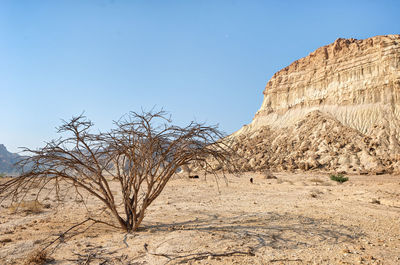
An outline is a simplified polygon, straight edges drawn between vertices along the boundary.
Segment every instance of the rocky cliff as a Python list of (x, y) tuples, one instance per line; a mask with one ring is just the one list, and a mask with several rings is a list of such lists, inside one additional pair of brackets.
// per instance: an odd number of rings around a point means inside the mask
[(245, 126), (233, 135), (236, 141), (236, 148), (244, 157), (240, 165), (246, 169), (261, 170), (265, 168), (288, 170), (303, 170), (314, 169), (349, 172), (386, 172), (398, 170), (397, 162), (400, 156), (400, 35), (375, 36), (366, 40), (346, 39), (338, 39), (333, 43), (320, 48), (276, 73), (269, 81), (264, 91), (264, 100), (261, 107), (250, 124)]

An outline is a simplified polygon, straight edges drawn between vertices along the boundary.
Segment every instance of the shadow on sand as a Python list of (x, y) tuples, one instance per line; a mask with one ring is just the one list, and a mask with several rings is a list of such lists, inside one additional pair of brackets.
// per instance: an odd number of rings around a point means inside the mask
[[(221, 252), (205, 251), (206, 252), (185, 254), (181, 253), (156, 253), (161, 244), (150, 254), (164, 257), (168, 259), (167, 263), (185, 263), (191, 260), (200, 260), (209, 257), (240, 255), (248, 255), (253, 256), (263, 248), (270, 248), (279, 250), (288, 249), (304, 249), (317, 246), (322, 242), (325, 244), (333, 245), (346, 242), (352, 242), (364, 235), (357, 228), (341, 224), (336, 224), (326, 220), (316, 219), (299, 215), (289, 214), (281, 214), (273, 212), (239, 215), (221, 218), (217, 215), (209, 215), (203, 214), (202, 218), (197, 218), (183, 222), (165, 224), (147, 224), (144, 230), (151, 229), (158, 232), (185, 231), (190, 236), (208, 236), (212, 238), (212, 242), (227, 246), (234, 251)], [(168, 244), (175, 240), (179, 240), (179, 237), (174, 238), (173, 236), (161, 243)]]

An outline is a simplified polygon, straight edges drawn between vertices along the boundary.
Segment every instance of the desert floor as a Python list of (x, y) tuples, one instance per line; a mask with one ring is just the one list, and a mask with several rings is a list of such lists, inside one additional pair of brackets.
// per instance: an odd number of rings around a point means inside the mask
[[(400, 264), (400, 176), (394, 175), (368, 176), (349, 176), (350, 180), (342, 184), (330, 180), (328, 174), (298, 174), (276, 173), (277, 179), (266, 179), (262, 174), (246, 173), (239, 177), (228, 176), (228, 186), (221, 177), (218, 188), (213, 177), (200, 175), (200, 179), (173, 178), (164, 191), (149, 208), (140, 231), (130, 234), (103, 224), (88, 222), (72, 230), (48, 248), (49, 264)], [(88, 215), (83, 203), (71, 193), (64, 204), (58, 204), (54, 197), (48, 197), (42, 202), (46, 207), (38, 213), (25, 212), (22, 206), (15, 214), (13, 207), (0, 206), (0, 264), (23, 264), (33, 253), (55, 239), (70, 227), (85, 220)], [(100, 204), (89, 200), (86, 206), (94, 213), (99, 212)], [(250, 183), (249, 178), (254, 178), (254, 184)]]

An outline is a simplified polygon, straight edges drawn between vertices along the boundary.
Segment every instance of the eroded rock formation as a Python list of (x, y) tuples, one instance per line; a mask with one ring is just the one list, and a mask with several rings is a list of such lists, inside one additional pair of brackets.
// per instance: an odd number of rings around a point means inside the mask
[(239, 165), (248, 170), (262, 170), (266, 168), (282, 170), (304, 170), (315, 169), (333, 171), (378, 173), (399, 171), (400, 145), (400, 35), (375, 36), (366, 40), (338, 39), (332, 44), (322, 47), (305, 57), (294, 62), (289, 66), (276, 73), (269, 81), (264, 91), (264, 102), (251, 123), (232, 135), (236, 142), (235, 147), (243, 157)]

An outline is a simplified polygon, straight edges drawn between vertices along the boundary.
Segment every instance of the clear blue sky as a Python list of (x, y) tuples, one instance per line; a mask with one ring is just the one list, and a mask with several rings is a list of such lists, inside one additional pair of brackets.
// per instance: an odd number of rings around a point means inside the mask
[(61, 124), (60, 119), (67, 119), (83, 111), (101, 130), (111, 128), (112, 122), (131, 110), (150, 109), (154, 106), (165, 108), (179, 125), (187, 124), (192, 120), (214, 124), (218, 123), (223, 131), (230, 134), (251, 121), (263, 98), (262, 92), (268, 80), (275, 72), (319, 47), (330, 43), (339, 37), (361, 39), (377, 35), (400, 34), (400, 1), (369, 0), (323, 1), (203, 1), (199, 0), (121, 1), (70, 1), (43, 1), (1, 0), (0, 5), (0, 142), (16, 153), (20, 145), (34, 148), (42, 146), (44, 141), (56, 138), (55, 127)]

